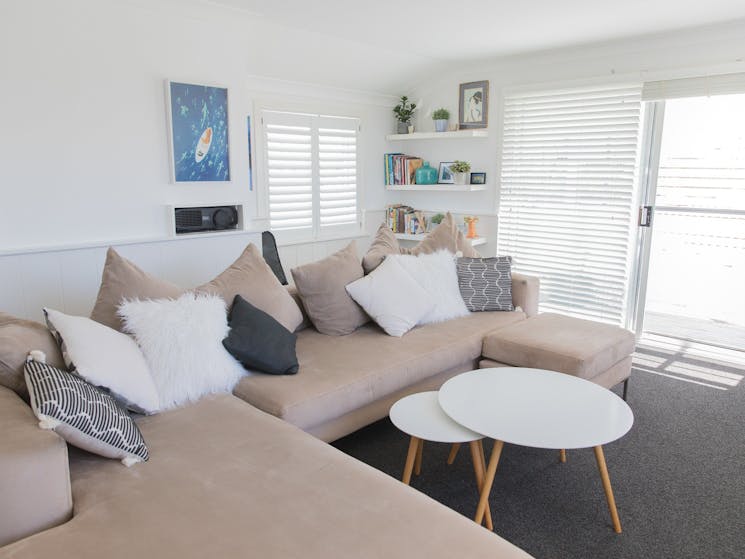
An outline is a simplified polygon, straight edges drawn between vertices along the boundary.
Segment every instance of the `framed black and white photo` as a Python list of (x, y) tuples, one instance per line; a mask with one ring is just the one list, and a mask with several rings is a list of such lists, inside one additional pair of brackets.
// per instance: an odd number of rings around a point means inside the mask
[(482, 185), (486, 183), (486, 172), (472, 172), (470, 175), (470, 184)]
[(449, 167), (455, 162), (440, 162), (439, 166), (438, 181), (439, 184), (454, 184), (454, 177), (453, 173)]
[(488, 123), (488, 101), (489, 83), (487, 79), (484, 81), (472, 82), (460, 84), (459, 93), (459, 128), (463, 129), (486, 128)]

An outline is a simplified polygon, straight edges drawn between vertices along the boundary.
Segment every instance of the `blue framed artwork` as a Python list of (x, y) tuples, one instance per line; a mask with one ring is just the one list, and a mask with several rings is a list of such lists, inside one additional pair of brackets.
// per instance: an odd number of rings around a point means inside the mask
[(228, 105), (228, 92), (226, 88), (169, 81), (167, 87), (169, 116), (171, 131), (171, 150), (173, 178), (174, 182), (222, 182), (231, 181), (229, 152)]

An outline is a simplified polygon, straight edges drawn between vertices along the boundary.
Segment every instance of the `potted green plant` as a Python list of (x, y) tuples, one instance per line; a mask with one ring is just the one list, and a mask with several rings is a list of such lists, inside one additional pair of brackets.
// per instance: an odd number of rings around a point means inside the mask
[(448, 110), (444, 108), (439, 108), (434, 111), (432, 115), (435, 124), (435, 128), (436, 132), (443, 132), (447, 131), (450, 114)]
[(454, 184), (461, 185), (466, 184), (468, 174), (470, 171), (471, 167), (470, 163), (464, 161), (460, 161), (456, 160), (450, 167), (450, 171), (453, 173)]
[(406, 134), (411, 123), (411, 119), (416, 108), (416, 103), (409, 103), (408, 96), (402, 96), (400, 99), (400, 103), (394, 107), (393, 111), (398, 122), (397, 131), (400, 134)]
[(441, 213), (437, 213), (434, 215), (429, 219), (428, 230), (432, 230), (441, 223), (444, 218), (445, 218), (444, 214)]

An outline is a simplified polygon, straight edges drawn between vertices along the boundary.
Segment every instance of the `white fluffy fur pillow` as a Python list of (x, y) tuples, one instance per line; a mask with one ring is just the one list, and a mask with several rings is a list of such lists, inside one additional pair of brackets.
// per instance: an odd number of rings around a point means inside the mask
[(420, 320), (418, 324), (426, 324), (445, 321), (465, 316), (470, 314), (460, 293), (457, 272), (456, 261), (452, 253), (446, 250), (441, 250), (434, 253), (415, 256), (411, 255), (392, 255), (385, 258), (396, 259), (402, 266), (415, 280), (427, 294), (430, 299), (434, 304), (434, 308)]
[(175, 299), (134, 300), (122, 302), (118, 311), (126, 331), (134, 336), (146, 359), (159, 394), (161, 409), (171, 408), (197, 400), (208, 393), (229, 392), (245, 372), (243, 368), (227, 351), (221, 343), (229, 331), (226, 314), (225, 302), (219, 296), (187, 293)]

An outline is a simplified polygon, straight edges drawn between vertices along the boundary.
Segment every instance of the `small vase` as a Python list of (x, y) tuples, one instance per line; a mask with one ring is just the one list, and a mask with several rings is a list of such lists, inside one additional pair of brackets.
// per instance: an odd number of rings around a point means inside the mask
[(454, 184), (459, 185), (465, 185), (467, 179), (468, 173), (462, 172), (454, 172), (453, 175)]
[(423, 166), (417, 169), (415, 173), (415, 184), (424, 185), (437, 184), (437, 170), (430, 166), (428, 162), (424, 162)]
[(397, 125), (397, 133), (400, 134), (407, 134), (408, 132), (408, 123), (399, 121)]
[(414, 125), (408, 125), (407, 130), (409, 134), (413, 134), (415, 129)]
[(448, 120), (446, 119), (436, 119), (438, 120), (434, 120), (436, 133), (437, 132), (446, 132), (448, 127)]

